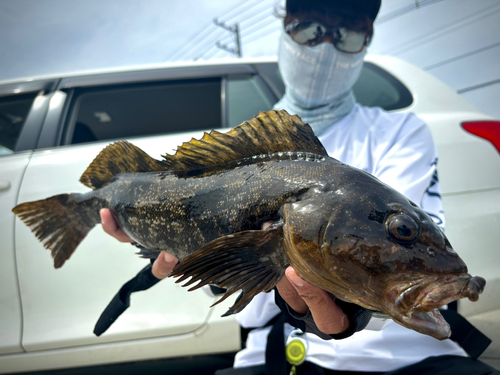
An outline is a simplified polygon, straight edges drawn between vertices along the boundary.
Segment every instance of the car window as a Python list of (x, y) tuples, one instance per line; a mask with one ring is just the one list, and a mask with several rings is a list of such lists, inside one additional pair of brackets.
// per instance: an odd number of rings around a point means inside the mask
[(405, 86), (393, 76), (388, 73), (384, 70), (370, 63), (365, 63), (360, 76), (353, 89), (357, 102), (364, 106), (373, 107), (380, 107), (386, 110), (394, 110), (404, 108), (410, 105), (413, 100), (411, 94)]
[(250, 119), (261, 111), (267, 111), (271, 109), (274, 103), (262, 90), (261, 86), (256, 81), (254, 76), (245, 74), (230, 76), (227, 81), (227, 92), (228, 118), (227, 125), (232, 128)]
[(277, 63), (263, 63), (261, 64), (255, 64), (253, 67), (266, 82), (277, 98), (281, 98), (285, 92), (285, 86), (283, 82), (279, 68)]
[(13, 153), (21, 131), (34, 100), (38, 93), (28, 93), (5, 96), (0, 97), (0, 155), (12, 154)]
[(70, 144), (113, 139), (120, 139), (139, 136), (217, 128), (222, 127), (221, 114), (221, 78), (211, 78), (209, 79), (172, 81), (150, 84), (121, 85), (104, 87), (76, 89), (70, 111), (69, 121), (67, 128), (70, 133), (66, 137)]

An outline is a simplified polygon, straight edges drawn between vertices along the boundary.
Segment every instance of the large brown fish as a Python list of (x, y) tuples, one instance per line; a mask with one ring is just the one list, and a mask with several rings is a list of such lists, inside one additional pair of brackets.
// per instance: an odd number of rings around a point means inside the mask
[[(225, 134), (214, 131), (179, 147), (175, 155), (166, 155), (162, 161), (155, 160), (130, 143), (123, 141), (107, 146), (96, 158), (82, 176), (80, 182), (94, 190), (85, 194), (63, 194), (39, 201), (20, 204), (13, 209), (52, 253), (55, 267), (60, 268), (92, 228), (100, 222), (99, 209), (110, 208), (119, 226), (139, 245), (142, 256), (155, 258), (161, 250), (169, 251), (181, 260), (172, 273), (182, 281), (192, 277), (187, 285), (200, 281), (192, 290), (210, 283), (228, 289), (224, 298), (239, 290), (243, 291), (226, 315), (241, 311), (257, 293), (271, 290), (283, 275), (287, 266), (291, 264), (303, 279), (334, 294), (338, 298), (387, 315), (399, 324), (439, 339), (446, 339), (452, 332), (436, 308), (464, 296), (475, 302), (485, 286), (484, 279), (469, 275), (465, 264), (454, 251), (443, 233), (427, 214), (404, 196), (367, 173), (330, 158), (310, 127), (284, 111), (262, 113)], [(269, 229), (261, 230), (262, 223), (274, 221)]]

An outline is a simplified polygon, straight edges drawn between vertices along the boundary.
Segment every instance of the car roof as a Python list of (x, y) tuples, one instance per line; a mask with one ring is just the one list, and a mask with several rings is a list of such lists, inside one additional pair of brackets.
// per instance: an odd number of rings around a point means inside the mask
[(49, 80), (85, 76), (111, 74), (130, 72), (148, 71), (157, 70), (183, 69), (211, 67), (224, 67), (248, 65), (267, 63), (277, 63), (277, 57), (260, 57), (262, 58), (220, 59), (196, 61), (176, 62), (171, 62), (155, 64), (142, 64), (127, 66), (108, 67), (100, 69), (73, 71), (75, 72), (65, 72), (19, 78), (0, 81), (0, 85), (8, 85), (18, 83)]

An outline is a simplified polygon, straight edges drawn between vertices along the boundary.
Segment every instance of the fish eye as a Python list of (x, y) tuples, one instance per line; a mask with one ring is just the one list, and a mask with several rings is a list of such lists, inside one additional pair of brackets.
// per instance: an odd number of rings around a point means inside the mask
[(396, 241), (404, 243), (408, 243), (414, 241), (418, 234), (418, 227), (416, 223), (412, 218), (407, 215), (403, 214), (399, 214), (391, 217), (388, 224), (388, 232)]

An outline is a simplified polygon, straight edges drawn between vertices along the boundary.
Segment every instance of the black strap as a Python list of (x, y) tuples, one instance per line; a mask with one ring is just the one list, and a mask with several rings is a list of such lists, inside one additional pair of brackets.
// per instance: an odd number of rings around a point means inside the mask
[(500, 373), (492, 367), (484, 363), (479, 360), (468, 357), (449, 355), (442, 355), (428, 357), (421, 361), (392, 371), (384, 373), (384, 375), (420, 375), (424, 374), (441, 375), (499, 375)]
[(279, 314), (271, 329), (267, 339), (265, 358), (266, 358), (265, 369), (266, 367), (265, 374), (280, 375), (288, 375), (285, 351), (285, 347), (284, 328), (285, 318), (283, 314)]
[(123, 285), (102, 313), (95, 326), (94, 331), (95, 335), (99, 336), (105, 332), (116, 320), (130, 305), (130, 297), (131, 293), (148, 289), (160, 281), (160, 279), (156, 278), (152, 273), (152, 265), (150, 264), (144, 268), (133, 278)]
[(272, 318), (265, 324), (261, 326), (251, 327), (243, 328), (245, 327), (240, 326), (241, 339), (242, 343), (242, 348), (245, 348), (247, 339), (250, 332), (255, 329), (259, 329), (267, 327), (275, 324), (277, 320), (281, 318), (282, 313), (280, 312)]
[(446, 310), (440, 310), (441, 313), (450, 326), (452, 333), (450, 339), (458, 343), (469, 355), (472, 359), (477, 359), (491, 343), (492, 341), (463, 317), (455, 311), (450, 309)]
[(217, 370), (214, 375), (265, 375), (265, 365), (255, 365), (257, 366), (253, 366), (234, 368), (234, 367), (223, 369)]

